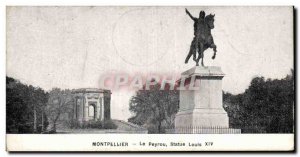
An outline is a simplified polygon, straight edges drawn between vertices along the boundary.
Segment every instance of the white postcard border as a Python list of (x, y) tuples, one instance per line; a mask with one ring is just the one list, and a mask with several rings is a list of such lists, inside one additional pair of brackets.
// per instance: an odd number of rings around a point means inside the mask
[[(166, 134), (162, 135), (156, 134), (47, 134), (49, 135), (41, 134), (7, 134), (7, 150), (10, 151), (290, 151), (294, 150), (294, 134)], [(171, 146), (171, 142), (175, 143), (179, 143), (178, 146)], [(162, 146), (164, 142), (168, 146)], [(181, 143), (186, 143), (183, 147)]]

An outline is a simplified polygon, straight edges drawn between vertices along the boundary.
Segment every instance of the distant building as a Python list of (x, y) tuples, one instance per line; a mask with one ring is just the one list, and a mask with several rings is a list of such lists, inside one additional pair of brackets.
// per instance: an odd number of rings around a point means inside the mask
[[(78, 133), (76, 134), (85, 133), (130, 133), (141, 134), (148, 133), (147, 129), (141, 126), (120, 120), (111, 119), (110, 103), (111, 101), (111, 90), (106, 90), (94, 88), (83, 88), (79, 89), (75, 89), (71, 91), (74, 97), (74, 104), (70, 104), (61, 116), (57, 123), (56, 128), (56, 132), (61, 133)], [(89, 126), (87, 125), (83, 125), (78, 128), (72, 128), (71, 125), (77, 125), (76, 120), (80, 124), (93, 124), (89, 122), (96, 121), (105, 121), (108, 120), (107, 122), (113, 123), (117, 127), (114, 129), (98, 128), (94, 128), (84, 127), (84, 129), (80, 128), (83, 126)], [(49, 125), (47, 130), (51, 130), (53, 126)]]
[(93, 88), (80, 88), (82, 89), (78, 89), (71, 91), (74, 95), (75, 99), (75, 103), (73, 107), (73, 119), (79, 121), (79, 122), (96, 121), (101, 121), (111, 119), (110, 108), (111, 93), (110, 90), (106, 90)]

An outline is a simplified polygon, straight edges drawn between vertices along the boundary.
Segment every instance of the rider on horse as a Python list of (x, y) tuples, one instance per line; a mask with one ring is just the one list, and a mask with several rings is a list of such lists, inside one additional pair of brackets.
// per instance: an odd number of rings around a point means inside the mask
[(204, 24), (205, 12), (203, 11), (200, 12), (199, 17), (200, 18), (197, 18), (193, 17), (187, 9), (186, 8), (186, 12), (189, 16), (194, 22), (194, 37), (191, 44), (189, 53), (185, 61), (185, 63), (188, 63), (189, 58), (190, 58), (192, 54), (193, 56), (193, 60), (196, 61), (196, 51), (198, 47), (199, 37), (197, 37), (198, 31), (197, 31), (200, 24)]
[[(186, 12), (194, 22), (194, 36), (193, 40), (191, 44), (189, 53), (186, 58), (185, 63), (187, 63), (192, 54), (193, 56), (193, 60), (196, 61), (197, 65), (196, 63), (197, 67), (199, 65), (198, 63), (201, 58), (202, 58), (202, 63), (201, 61), (202, 66), (204, 66), (203, 62), (204, 54), (203, 54), (206, 49), (209, 48), (213, 48), (214, 52), (212, 59), (214, 59), (216, 54), (216, 46), (214, 43), (213, 38), (211, 34), (211, 29), (215, 28), (214, 27), (214, 15), (211, 15), (211, 14), (205, 17), (205, 12), (203, 11), (200, 12), (199, 17), (200, 18), (196, 18), (191, 15), (187, 9), (186, 8)], [(198, 50), (198, 57), (196, 60), (196, 53)]]

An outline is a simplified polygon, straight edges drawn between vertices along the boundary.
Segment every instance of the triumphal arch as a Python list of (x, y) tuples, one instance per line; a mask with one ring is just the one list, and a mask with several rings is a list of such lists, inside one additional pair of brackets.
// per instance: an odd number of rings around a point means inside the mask
[(99, 89), (93, 88), (80, 88), (82, 89), (78, 89), (71, 91), (74, 95), (75, 99), (74, 107), (73, 108), (74, 110), (73, 119), (79, 121), (79, 122), (96, 121), (101, 121), (105, 120), (110, 119), (110, 104), (111, 92), (108, 90)]

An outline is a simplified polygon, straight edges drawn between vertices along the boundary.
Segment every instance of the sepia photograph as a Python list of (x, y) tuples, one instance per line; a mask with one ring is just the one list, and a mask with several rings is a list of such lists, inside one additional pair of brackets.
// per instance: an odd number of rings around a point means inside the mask
[(295, 11), (293, 6), (6, 6), (6, 151), (161, 151), (294, 151), (295, 139), (295, 42), (294, 17)]

